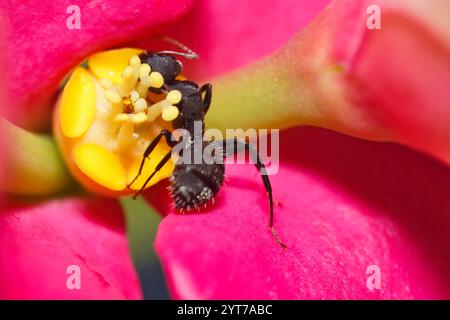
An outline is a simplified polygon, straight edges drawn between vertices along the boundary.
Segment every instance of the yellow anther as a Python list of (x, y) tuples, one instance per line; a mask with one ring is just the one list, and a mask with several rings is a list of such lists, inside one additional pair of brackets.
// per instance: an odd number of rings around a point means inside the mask
[(141, 112), (146, 110), (147, 108), (147, 103), (145, 99), (143, 98), (139, 98), (139, 99), (135, 101), (134, 106), (134, 111), (137, 112)]
[(177, 107), (173, 106), (171, 106), (164, 108), (162, 111), (162, 116), (163, 120), (167, 121), (171, 121), (177, 118), (179, 113), (179, 111)]
[(139, 68), (139, 79), (144, 79), (142, 78), (148, 77), (151, 71), (151, 68), (149, 64), (143, 63), (145, 64), (141, 64)]
[(112, 81), (108, 79), (105, 78), (101, 78), (100, 81), (101, 86), (105, 89), (110, 89), (113, 85)]
[(182, 97), (182, 95), (180, 91), (178, 90), (172, 90), (170, 91), (169, 91), (166, 97), (167, 100), (172, 104), (176, 104), (180, 102)]
[(117, 104), (121, 102), (122, 100), (120, 95), (113, 89), (109, 89), (105, 91), (105, 98), (110, 102), (114, 104)]
[(141, 61), (139, 57), (137, 56), (139, 55), (134, 55), (130, 58), (129, 65), (132, 66), (139, 66), (141, 63)]
[(155, 72), (151, 72), (149, 77), (150, 79), (150, 86), (154, 88), (160, 88), (162, 87), (164, 83), (164, 79), (160, 72), (153, 71)]
[(119, 114), (114, 117), (114, 121), (119, 122), (123, 122), (128, 120), (129, 119), (129, 115), (124, 113), (121, 113)]
[(146, 116), (145, 112), (138, 112), (140, 113), (132, 114), (131, 117), (131, 121), (136, 124), (139, 124), (145, 122), (147, 119), (147, 114)]
[(126, 186), (126, 176), (124, 168), (117, 157), (113, 153), (106, 149), (95, 144), (84, 144), (76, 147), (74, 151), (74, 156), (75, 162), (78, 167), (84, 174), (97, 183), (109, 189), (118, 191), (123, 190)]
[(133, 89), (130, 93), (130, 99), (134, 104), (140, 97), (140, 96), (138, 92), (134, 90)]
[(60, 119), (61, 129), (64, 135), (71, 138), (79, 137), (85, 133), (91, 125), (94, 120), (96, 112), (96, 88), (88, 71), (81, 67), (76, 69), (75, 69), (64, 89), (61, 104)]

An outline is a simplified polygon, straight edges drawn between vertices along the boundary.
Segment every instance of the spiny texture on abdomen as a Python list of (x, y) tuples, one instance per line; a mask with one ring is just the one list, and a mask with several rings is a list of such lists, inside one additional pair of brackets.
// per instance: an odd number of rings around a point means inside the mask
[(176, 209), (180, 209), (189, 210), (205, 204), (215, 196), (222, 186), (224, 179), (224, 164), (218, 164), (206, 165), (204, 164), (182, 164), (175, 167), (171, 180), (172, 183), (171, 190)]

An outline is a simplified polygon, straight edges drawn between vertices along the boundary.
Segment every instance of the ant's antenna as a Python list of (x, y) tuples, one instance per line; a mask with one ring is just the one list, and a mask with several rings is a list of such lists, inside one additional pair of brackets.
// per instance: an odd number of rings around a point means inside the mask
[(197, 59), (199, 58), (198, 54), (197, 54), (185, 45), (178, 41), (170, 37), (165, 36), (161, 36), (160, 39), (164, 41), (174, 45), (186, 52), (178, 52), (169, 50), (161, 51), (160, 51), (156, 53), (163, 54), (170, 54), (179, 55), (184, 57), (188, 59)]

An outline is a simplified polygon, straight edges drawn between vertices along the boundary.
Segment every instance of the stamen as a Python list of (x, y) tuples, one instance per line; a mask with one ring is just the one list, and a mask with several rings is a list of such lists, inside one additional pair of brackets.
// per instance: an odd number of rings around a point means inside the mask
[(105, 89), (109, 89), (112, 88), (113, 84), (110, 80), (105, 78), (101, 78), (100, 81), (101, 86)]
[(140, 97), (140, 96), (138, 92), (134, 90), (133, 89), (130, 93), (130, 99), (134, 104)]
[[(82, 175), (82, 181), (97, 190), (119, 195), (129, 193), (126, 183), (134, 180), (141, 165), (143, 150), (154, 137), (156, 132), (162, 131), (168, 124), (162, 119), (171, 120), (178, 114), (177, 107), (182, 99), (181, 92), (166, 88), (164, 71), (159, 72), (139, 58), (143, 50), (133, 49), (121, 49), (105, 54), (97, 54), (89, 59), (89, 66), (74, 71), (64, 89), (57, 114), (62, 137), (65, 139), (76, 138), (67, 150), (71, 166)], [(155, 165), (161, 161), (170, 148), (165, 143), (157, 145), (151, 156), (151, 160), (146, 161), (140, 179), (130, 188), (139, 192), (143, 183), (154, 170)], [(170, 175), (173, 170), (173, 164), (170, 160), (151, 181), (150, 185)]]
[(160, 88), (162, 87), (164, 83), (164, 79), (161, 73), (155, 71), (150, 73), (150, 86), (154, 88)]
[(120, 128), (117, 134), (117, 145), (118, 151), (125, 151), (141, 137), (135, 130), (135, 126), (148, 121), (153, 122), (160, 116), (166, 121), (172, 121), (179, 115), (179, 109), (173, 105), (180, 102), (182, 98), (182, 93), (178, 90), (171, 90), (166, 96), (166, 98), (150, 106), (147, 100), (147, 96), (149, 88), (161, 88), (164, 84), (164, 79), (161, 73), (154, 71), (153, 73), (149, 64), (142, 64), (138, 56), (134, 54), (129, 61), (129, 65), (124, 68), (122, 75), (122, 83), (116, 86), (109, 79), (100, 79), (101, 86), (105, 89), (105, 97), (110, 103), (115, 104), (121, 107), (122, 112), (114, 116), (113, 120), (120, 123)]
[(110, 102), (114, 104), (117, 104), (121, 102), (122, 101), (121, 97), (114, 88), (111, 88), (105, 91), (105, 98)]
[(145, 112), (138, 112), (140, 113), (132, 114), (131, 117), (131, 121), (136, 124), (139, 124), (144, 122), (147, 121), (147, 114), (146, 116)]
[(122, 76), (122, 80), (131, 78), (133, 74), (133, 68), (131, 66), (127, 66), (124, 70)]
[(147, 93), (150, 86), (150, 76), (148, 75), (144, 76), (146, 77), (141, 78), (137, 89), (140, 96), (145, 97), (147, 96)]
[[(126, 67), (123, 73), (122, 78), (122, 83), (120, 89), (121, 95), (125, 95), (132, 90), (135, 86), (138, 79), (139, 74), (140, 60), (136, 55), (130, 59), (130, 65)], [(137, 60), (133, 59), (136, 56)]]
[(178, 90), (173, 90), (169, 91), (166, 97), (167, 100), (173, 105), (178, 103), (181, 101), (182, 95), (180, 91)]
[(141, 61), (139, 57), (137, 56), (139, 55), (134, 55), (130, 58), (129, 65), (132, 66), (139, 66), (141, 63)]
[(148, 119), (148, 121), (152, 122), (156, 120), (156, 118), (160, 116), (164, 107), (166, 107), (170, 106), (170, 103), (168, 101), (164, 99), (148, 107), (147, 115)]
[(179, 112), (178, 108), (172, 105), (168, 106), (170, 107), (163, 108), (162, 112), (162, 116), (163, 120), (168, 121), (172, 121), (178, 117)]
[(147, 108), (147, 103), (145, 99), (143, 98), (139, 98), (139, 99), (135, 101), (134, 106), (134, 111), (137, 112), (141, 112), (146, 110)]
[(116, 115), (114, 119), (114, 121), (119, 122), (124, 122), (128, 120), (129, 118), (129, 114), (123, 113), (119, 113), (121, 114)]
[(151, 68), (149, 64), (148, 64), (145, 63), (140, 65), (139, 74), (139, 79), (141, 79), (141, 80), (149, 75), (151, 71)]

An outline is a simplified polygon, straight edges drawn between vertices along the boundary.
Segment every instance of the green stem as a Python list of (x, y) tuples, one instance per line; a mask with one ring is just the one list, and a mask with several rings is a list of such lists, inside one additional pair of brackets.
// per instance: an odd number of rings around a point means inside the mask
[(1, 191), (17, 195), (25, 195), (36, 196), (49, 195), (62, 192), (67, 189), (72, 185), (73, 181), (67, 170), (61, 157), (57, 146), (53, 138), (49, 135), (32, 133), (22, 129), (3, 119), (0, 119), (1, 136), (4, 140), (3, 144), (7, 147), (4, 149), (2, 163), (4, 174), (0, 185)]
[(214, 93), (211, 107), (206, 117), (207, 126), (223, 130), (228, 128), (257, 129), (283, 129), (306, 125), (322, 127), (357, 137), (373, 140), (392, 141), (395, 137), (392, 130), (379, 120), (373, 109), (365, 107), (365, 93), (355, 84), (348, 61), (334, 57), (331, 46), (334, 40), (330, 36), (330, 32), (320, 32), (327, 25), (318, 22), (312, 24), (302, 32), (298, 34), (279, 50), (263, 59), (213, 81)]
[[(253, 128), (257, 129), (266, 128), (275, 128), (280, 129), (292, 127), (303, 124), (317, 124), (320, 117), (313, 92), (308, 90), (306, 82), (295, 81), (296, 88), (292, 88), (291, 77), (287, 75), (282, 65), (276, 64), (269, 58), (219, 78), (213, 81), (214, 93), (211, 107), (206, 118), (207, 126), (223, 130), (230, 128), (240, 128), (244, 129)], [(303, 94), (298, 94), (300, 90)]]

